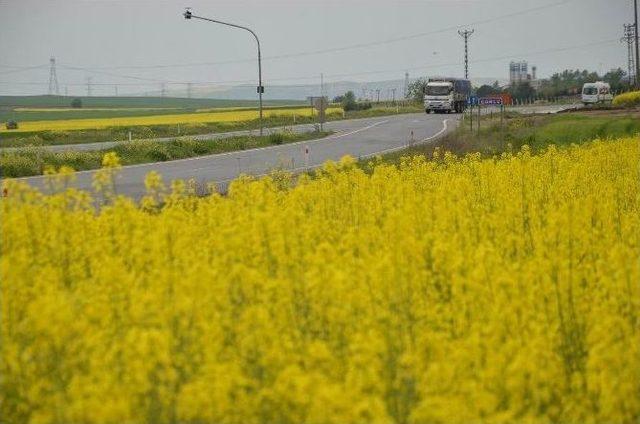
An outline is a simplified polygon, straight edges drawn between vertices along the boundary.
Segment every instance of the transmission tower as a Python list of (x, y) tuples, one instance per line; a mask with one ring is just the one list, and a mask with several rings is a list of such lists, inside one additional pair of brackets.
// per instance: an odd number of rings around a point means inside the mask
[(161, 84), (161, 97), (166, 97), (167, 90), (166, 87), (166, 83), (164, 82), (162, 83)]
[(464, 31), (458, 31), (459, 35), (464, 38), (465, 48), (464, 61), (465, 59), (465, 79), (468, 79), (468, 40), (470, 36), (474, 33), (474, 30), (466, 30)]
[(91, 97), (92, 95), (92, 77), (88, 77), (87, 80), (87, 97)]
[(629, 86), (634, 86), (638, 75), (634, 75), (635, 71), (634, 54), (635, 24), (624, 24), (624, 35), (621, 39), (621, 42), (627, 43), (628, 53), (628, 62), (627, 64), (628, 68), (627, 73), (629, 81)]
[(55, 57), (51, 56), (50, 59), (50, 71), (49, 84), (48, 95), (60, 95), (56, 69), (56, 64)]

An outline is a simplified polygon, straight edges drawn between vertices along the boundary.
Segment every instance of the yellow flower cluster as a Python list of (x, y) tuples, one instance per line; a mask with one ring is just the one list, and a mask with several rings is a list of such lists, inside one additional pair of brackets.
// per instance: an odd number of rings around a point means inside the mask
[[(29, 121), (21, 122), (17, 130), (7, 130), (4, 126), (0, 127), (0, 132), (8, 132), (61, 131), (91, 129), (99, 129), (111, 127), (134, 126), (170, 125), (183, 124), (196, 124), (220, 122), (232, 122), (256, 120), (259, 116), (256, 109), (250, 110), (237, 110), (210, 112), (140, 116), (85, 119), (68, 119), (37, 121)], [(264, 109), (264, 117), (289, 116), (309, 117), (314, 113), (310, 107), (295, 107), (286, 109)], [(342, 108), (328, 108), (325, 112), (329, 115), (342, 114)]]
[(627, 106), (625, 107), (640, 106), (640, 91), (632, 91), (634, 92), (629, 92), (617, 95), (613, 100), (613, 104), (617, 106)]
[[(638, 138), (593, 143), (531, 155), (527, 150), (486, 160), (439, 155), (432, 162), (416, 156), (396, 166), (375, 162), (367, 173), (348, 160), (326, 164), (318, 177), (301, 176), (294, 188), (284, 175), (255, 181), (245, 178), (233, 183), (228, 196), (193, 197), (188, 184), (176, 183), (168, 190), (157, 173), (146, 178), (149, 195), (141, 205), (114, 195), (97, 211), (93, 198), (70, 189), (46, 196), (15, 183), (7, 183), (8, 195), (0, 203), (2, 216), (1, 273), (0, 418), (5, 423), (461, 423), (636, 423), (640, 417), (640, 154)], [(105, 158), (108, 173), (117, 172), (117, 158)]]

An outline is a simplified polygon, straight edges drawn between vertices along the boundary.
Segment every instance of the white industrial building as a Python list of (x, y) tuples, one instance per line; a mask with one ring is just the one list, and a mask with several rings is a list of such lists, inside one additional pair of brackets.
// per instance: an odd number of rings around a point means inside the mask
[(529, 66), (527, 61), (518, 61), (520, 62), (511, 61), (509, 69), (509, 77), (510, 85), (512, 86), (520, 84), (524, 82), (529, 82), (532, 86), (537, 87), (537, 67), (532, 65), (531, 69), (531, 73), (529, 73)]

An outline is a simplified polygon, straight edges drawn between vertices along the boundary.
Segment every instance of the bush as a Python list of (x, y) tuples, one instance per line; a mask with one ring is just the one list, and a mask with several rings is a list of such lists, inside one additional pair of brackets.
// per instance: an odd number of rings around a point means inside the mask
[(285, 138), (283, 133), (277, 132), (273, 133), (268, 136), (268, 140), (270, 144), (274, 144), (279, 145), (283, 143)]
[(348, 91), (342, 98), (341, 104), (344, 111), (351, 111), (366, 110), (372, 108), (371, 103), (367, 102), (357, 103), (355, 95), (352, 91)]
[(9, 130), (13, 130), (18, 129), (18, 123), (14, 120), (9, 120), (6, 124), (6, 129)]
[(357, 106), (356, 98), (354, 93), (351, 91), (347, 91), (343, 97), (342, 95), (342, 100), (341, 102), (343, 110), (347, 111), (356, 110)]
[(640, 91), (636, 91), (632, 92), (628, 92), (616, 96), (613, 101), (613, 105), (625, 107), (629, 107), (640, 106)]
[(82, 101), (80, 98), (76, 98), (72, 100), (71, 105), (72, 108), (82, 108)]

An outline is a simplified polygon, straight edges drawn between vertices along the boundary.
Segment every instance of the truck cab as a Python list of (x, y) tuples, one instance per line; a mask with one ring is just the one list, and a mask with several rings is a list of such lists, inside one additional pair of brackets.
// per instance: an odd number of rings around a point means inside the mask
[(428, 82), (424, 90), (424, 105), (426, 113), (437, 112), (454, 113), (460, 113), (465, 110), (468, 98), (471, 92), (471, 85), (469, 81), (460, 79), (450, 78), (431, 78)]

